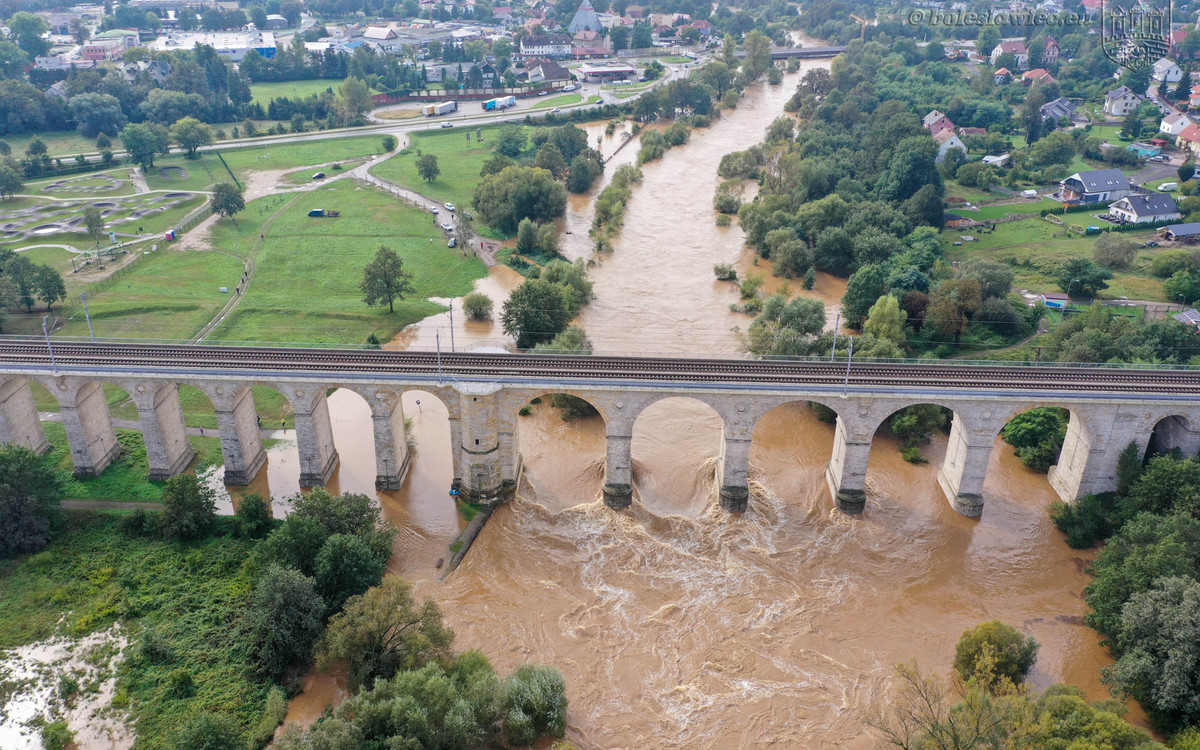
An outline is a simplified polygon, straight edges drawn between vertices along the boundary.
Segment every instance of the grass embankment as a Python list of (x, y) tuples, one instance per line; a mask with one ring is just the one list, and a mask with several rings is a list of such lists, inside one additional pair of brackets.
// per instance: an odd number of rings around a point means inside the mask
[[(495, 155), (492, 143), (498, 131), (497, 125), (478, 128), (460, 128), (410, 133), (410, 145), (398, 154), (371, 169), (371, 173), (378, 177), (441, 202), (451, 202), (462, 210), (470, 207), (475, 187), (480, 181), (480, 172), (484, 163)], [(440, 174), (433, 182), (425, 182), (417, 172), (416, 163), (421, 154), (432, 154), (437, 157)], [(477, 129), (483, 134), (483, 142), (478, 141), (476, 135)], [(524, 128), (527, 135), (532, 132), (532, 128)], [(477, 232), (484, 229), (476, 225)]]
[[(1096, 238), (1078, 235), (1040, 218), (999, 224), (993, 233), (980, 233), (954, 229), (943, 232), (948, 261), (962, 261), (974, 258), (984, 258), (1010, 264), (1014, 273), (1014, 286), (1038, 292), (1059, 292), (1056, 281), (1058, 270), (1062, 263), (1073, 258), (1092, 258)], [(1118, 271), (1101, 294), (1101, 298), (1163, 299), (1162, 281), (1149, 275), (1150, 261), (1165, 248), (1143, 248), (1139, 252), (1131, 268)], [(1140, 244), (1154, 235), (1154, 230), (1124, 233), (1120, 236)], [(1071, 224), (1089, 224), (1095, 221), (1085, 213), (1066, 214), (1065, 220)], [(964, 234), (973, 234), (977, 239), (957, 247), (951, 244)]]
[[(287, 169), (357, 158), (383, 152), (381, 136), (356, 136), (289, 143), (280, 143), (220, 150), (222, 156), (238, 179), (244, 182), (251, 171)], [(203, 150), (197, 159), (190, 160), (181, 155), (174, 155), (156, 160), (155, 166), (146, 171), (147, 184), (151, 189), (172, 190), (206, 190), (216, 183), (230, 181), (229, 174), (213, 150)], [(174, 168), (182, 168), (186, 174), (179, 172)]]
[[(280, 426), (281, 419), (287, 425), (294, 425), (290, 403), (281, 393), (267, 386), (252, 386), (251, 390), (257, 414), (262, 417), (263, 429), (274, 429)], [(207, 395), (197, 387), (181, 384), (177, 387), (186, 425), (190, 427), (216, 429), (218, 425), (214, 409)], [(106, 402), (113, 420), (138, 420), (139, 416), (135, 404), (126, 392), (118, 386), (107, 383), (103, 385)], [(37, 409), (41, 412), (60, 412), (57, 400), (41, 384), (33, 383), (32, 388)]]
[[(160, 500), (162, 483), (148, 480), (149, 467), (142, 435), (138, 430), (116, 429), (118, 440), (122, 447), (122, 454), (97, 477), (84, 480), (74, 478), (73, 465), (64, 427), (61, 423), (51, 422), (43, 425), (52, 448), (45, 458), (63, 481), (64, 496), (68, 498), (128, 502), (152, 502)], [(190, 440), (197, 454), (191, 466), (198, 471), (223, 462), (219, 438), (191, 436)]]
[[(147, 750), (168, 750), (170, 734), (189, 716), (218, 709), (235, 717), (247, 729), (262, 720), (270, 683), (253, 678), (252, 655), (232, 634), (243, 612), (245, 599), (252, 582), (242, 566), (258, 542), (229, 535), (216, 535), (195, 543), (181, 544), (153, 538), (125, 536), (116, 526), (121, 513), (67, 512), (64, 530), (45, 550), (34, 555), (0, 562), (0, 650), (46, 639), (57, 633), (80, 636), (106, 628), (118, 620), (132, 642), (151, 630), (156, 647), (152, 652), (136, 645), (129, 649), (120, 668), (113, 705), (131, 710), (137, 732), (137, 747)], [(191, 676), (191, 690), (171, 690), (168, 675), (181, 670)], [(221, 518), (218, 526), (228, 530), (233, 522)]]
[(535, 110), (547, 108), (567, 106), (577, 104), (583, 100), (582, 94), (568, 94), (554, 97), (542, 100), (529, 108)]
[[(460, 296), (470, 291), (474, 281), (487, 273), (483, 263), (461, 249), (449, 249), (436, 217), (399, 201), (391, 195), (353, 180), (342, 180), (290, 204), (276, 215), (259, 248), (251, 250), (256, 262), (255, 278), (240, 304), (212, 334), (211, 341), (311, 342), (359, 345), (372, 333), (385, 341), (406, 325), (445, 309), (425, 298)], [(381, 245), (388, 245), (403, 258), (406, 270), (414, 275), (415, 292), (398, 303), (394, 315), (384, 307), (368, 308), (362, 301), (359, 286), (363, 269)], [(313, 206), (341, 211), (341, 217), (312, 218), (306, 215)], [(214, 238), (218, 248), (227, 244), (228, 222), (221, 222)], [(243, 234), (243, 248), (251, 245), (259, 232), (252, 230)], [(256, 213), (252, 203), (245, 213), (252, 216)]]

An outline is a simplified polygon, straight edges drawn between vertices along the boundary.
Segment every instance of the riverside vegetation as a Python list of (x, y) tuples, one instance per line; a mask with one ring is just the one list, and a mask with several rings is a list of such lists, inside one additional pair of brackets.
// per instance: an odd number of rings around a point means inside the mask
[[(423, 748), (472, 747), (502, 740), (512, 747), (564, 736), (567, 704), (562, 676), (552, 668), (526, 664), (502, 680), (480, 652), (454, 652), (452, 636), (433, 601), (415, 602), (405, 581), (383, 577), (393, 532), (381, 522), (379, 509), (364, 495), (332, 496), (320, 489), (291, 498), (292, 512), (283, 522), (272, 520), (267, 502), (253, 494), (242, 497), (235, 518), (217, 518), (211, 490), (187, 473), (167, 481), (162, 489), (162, 512), (104, 513), (60, 512), (61, 482), (46, 460), (18, 447), (0, 447), (0, 559), (0, 609), (0, 647), (14, 647), (61, 633), (75, 638), (119, 622), (132, 641), (118, 669), (114, 707), (129, 711), (141, 748), (205, 747), (220, 750), (263, 746), (286, 713), (287, 697), (312, 662), (349, 661), (356, 696), (308, 730), (290, 730), (282, 741), (285, 748), (361, 747), (364, 743)], [(58, 736), (69, 731), (47, 716)]]

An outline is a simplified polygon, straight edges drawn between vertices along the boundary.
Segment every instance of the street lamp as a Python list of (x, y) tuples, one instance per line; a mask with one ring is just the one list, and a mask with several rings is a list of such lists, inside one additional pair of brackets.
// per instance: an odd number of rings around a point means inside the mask
[(1059, 316), (1065, 318), (1065, 311), (1069, 308), (1070, 302), (1070, 291), (1074, 283), (1080, 282), (1078, 281), (1080, 280), (1076, 278), (1071, 280), (1067, 288), (1066, 293), (1067, 298), (1062, 311)]

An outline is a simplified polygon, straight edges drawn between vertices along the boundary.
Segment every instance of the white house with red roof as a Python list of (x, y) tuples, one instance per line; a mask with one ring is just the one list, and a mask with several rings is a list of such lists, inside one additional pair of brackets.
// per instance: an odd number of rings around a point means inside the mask
[(1025, 43), (1023, 39), (1007, 39), (1001, 41), (992, 51), (990, 57), (990, 61), (993, 66), (997, 64), (998, 59), (1005, 54), (1012, 54), (1016, 59), (1018, 69), (1024, 70), (1027, 66), (1028, 54)]

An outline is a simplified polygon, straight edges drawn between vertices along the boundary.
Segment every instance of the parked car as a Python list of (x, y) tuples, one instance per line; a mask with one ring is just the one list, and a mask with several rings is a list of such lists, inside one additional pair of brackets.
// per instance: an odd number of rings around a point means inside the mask
[(1163, 192), (1170, 192), (1175, 191), (1178, 187), (1178, 182), (1164, 182), (1157, 187), (1158, 191)]
[(443, 122), (441, 125), (442, 128), (449, 128), (453, 127), (453, 124), (449, 122)]
[(453, 231), (453, 225), (449, 222), (442, 222), (440, 226), (445, 231), (449, 232)]
[(551, 114), (557, 114), (561, 112), (561, 109), (556, 107), (557, 108), (555, 108), (551, 110)]
[(443, 206), (448, 210), (452, 212), (455, 211), (455, 207), (453, 203), (447, 202)]
[(317, 172), (311, 176), (313, 180), (317, 180), (324, 179), (327, 175), (323, 172)]
[(1148, 161), (1151, 162), (1164, 162), (1168, 159), (1162, 155), (1157, 155), (1149, 158)]
[(457, 243), (456, 237), (452, 237), (448, 240), (447, 247), (452, 248), (456, 247)]
[(439, 214), (439, 209), (436, 207), (432, 207), (430, 210), (432, 214), (436, 215)]
[(544, 96), (548, 94), (548, 91), (544, 90), (542, 90), (537, 93), (537, 96)]

